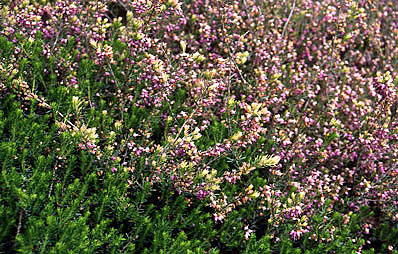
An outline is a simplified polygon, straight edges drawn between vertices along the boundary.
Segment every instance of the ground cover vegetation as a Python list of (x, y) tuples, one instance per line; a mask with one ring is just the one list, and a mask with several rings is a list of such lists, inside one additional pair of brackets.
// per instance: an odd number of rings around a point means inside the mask
[(396, 115), (398, 104), (398, 3), (393, 0), (287, 0), (283, 1), (237, 0), (40, 0), (2, 0), (0, 11), (0, 253), (398, 253), (398, 119)]

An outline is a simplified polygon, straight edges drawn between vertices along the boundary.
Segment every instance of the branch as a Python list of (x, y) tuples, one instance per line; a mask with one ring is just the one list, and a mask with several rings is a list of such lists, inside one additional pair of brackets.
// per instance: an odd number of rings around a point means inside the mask
[(292, 9), (291, 10), (287, 20), (284, 26), (282, 33), (282, 38), (283, 38), (287, 28), (288, 24), (289, 23), (295, 8), (296, 2), (296, 0), (294, 0)]

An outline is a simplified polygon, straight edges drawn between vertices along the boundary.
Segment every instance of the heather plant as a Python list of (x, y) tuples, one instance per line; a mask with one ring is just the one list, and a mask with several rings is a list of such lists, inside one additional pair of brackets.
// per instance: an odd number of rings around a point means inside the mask
[(216, 253), (393, 253), (397, 250), (398, 190), (397, 54), (398, 11), (394, 1), (343, 1), (331, 0), (257, 1), (173, 0), (135, 1), (113, 0), (89, 1), (26, 1), (4, 1), (0, 11), (0, 151), (2, 162), (0, 209), (2, 228), (0, 249), (4, 252), (39, 253)]

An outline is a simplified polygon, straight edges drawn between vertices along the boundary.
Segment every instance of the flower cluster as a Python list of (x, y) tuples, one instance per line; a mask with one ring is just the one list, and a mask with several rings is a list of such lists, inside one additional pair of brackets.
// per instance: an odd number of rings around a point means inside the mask
[[(267, 225), (256, 225), (254, 219), (243, 229), (246, 239), (259, 227), (264, 227), (278, 239), (286, 232), (295, 241), (306, 235), (316, 240), (312, 217), (321, 213), (326, 224), (335, 211), (348, 220), (349, 214), (358, 212), (362, 206), (372, 207), (388, 220), (398, 222), (398, 99), (397, 60), (398, 12), (393, 1), (364, 1), (312, 0), (290, 1), (148, 0), (144, 1), (108, 0), (90, 1), (64, 0), (40, 5), (34, 1), (23, 1), (13, 6), (3, 6), (0, 13), (0, 34), (15, 46), (15, 59), (30, 59), (30, 49), (40, 49), (39, 55), (50, 64), (42, 67), (41, 84), (30, 83), (29, 70), (39, 70), (37, 66), (20, 67), (16, 60), (8, 65), (0, 64), (0, 82), (10, 80), (13, 85), (9, 87), (20, 98), (27, 97), (38, 100), (52, 111), (61, 132), (71, 133), (81, 140), (78, 148), (95, 154), (100, 166), (118, 174), (118, 168), (127, 168), (133, 185), (141, 178), (154, 187), (164, 184), (181, 195), (198, 200), (208, 205), (216, 221), (224, 221), (232, 211), (248, 206), (255, 206), (255, 218), (266, 218)], [(51, 104), (56, 98), (48, 91), (55, 87), (72, 99), (56, 109)], [(369, 221), (360, 233), (366, 234), (378, 224)], [(329, 234), (333, 239), (334, 229), (329, 228)]]

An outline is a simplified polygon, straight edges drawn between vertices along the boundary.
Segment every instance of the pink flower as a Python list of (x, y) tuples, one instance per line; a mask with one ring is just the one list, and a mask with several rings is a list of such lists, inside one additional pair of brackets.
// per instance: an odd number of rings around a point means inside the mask
[(248, 240), (250, 237), (252, 232), (255, 232), (247, 227), (249, 226), (247, 226), (243, 229), (246, 231), (245, 234), (245, 240)]

